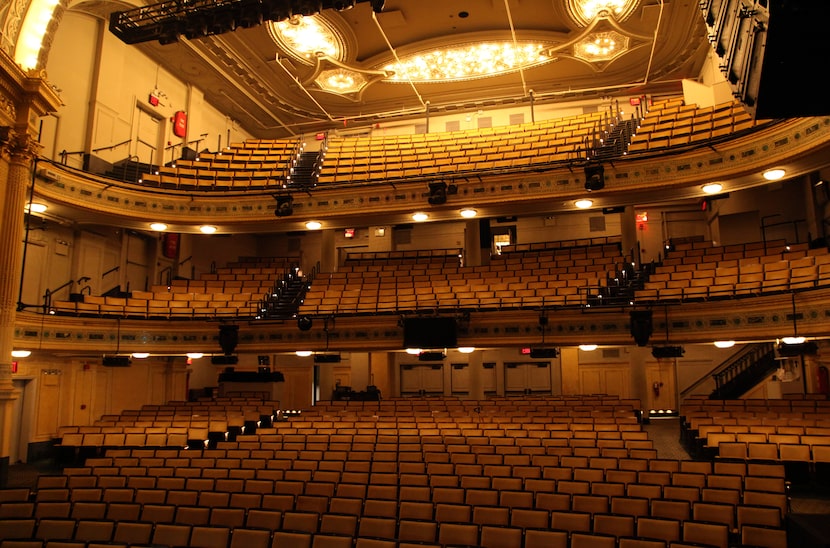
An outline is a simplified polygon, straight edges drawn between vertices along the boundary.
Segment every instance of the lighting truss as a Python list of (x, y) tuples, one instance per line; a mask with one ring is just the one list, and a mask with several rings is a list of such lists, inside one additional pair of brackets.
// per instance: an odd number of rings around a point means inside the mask
[(229, 32), (239, 28), (247, 28), (258, 25), (267, 20), (281, 21), (296, 16), (307, 16), (316, 14), (325, 9), (343, 10), (352, 8), (355, 4), (369, 2), (376, 13), (382, 11), (385, 0), (170, 0), (124, 11), (111, 13), (109, 27), (111, 32), (125, 43), (133, 44), (157, 40), (162, 44), (169, 44), (177, 41), (180, 35), (190, 39)]

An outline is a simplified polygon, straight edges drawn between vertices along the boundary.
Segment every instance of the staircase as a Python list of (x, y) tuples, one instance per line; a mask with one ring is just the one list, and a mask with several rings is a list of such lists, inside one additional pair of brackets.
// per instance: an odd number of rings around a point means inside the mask
[(303, 152), (298, 155), (292, 168), (288, 186), (303, 189), (307, 189), (315, 187), (317, 183), (317, 167), (320, 160), (320, 156), (318, 152)]
[(629, 144), (637, 128), (637, 121), (632, 119), (621, 120), (612, 127), (603, 138), (600, 145), (594, 149), (594, 160), (610, 159), (622, 156), (626, 153)]
[(158, 166), (153, 165), (140, 162), (130, 159), (126, 159), (115, 163), (110, 170), (104, 173), (105, 176), (126, 182), (137, 183), (144, 174), (153, 173), (158, 170)]
[(751, 389), (777, 369), (778, 365), (776, 358), (775, 347), (773, 343), (763, 343), (752, 346), (747, 352), (737, 355), (731, 363), (727, 364), (712, 375), (715, 382), (716, 388), (710, 395), (710, 399), (736, 399)]
[(296, 316), (300, 305), (307, 289), (307, 282), (301, 277), (293, 273), (287, 275), (278, 283), (276, 288), (264, 302), (262, 308), (264, 319), (290, 319)]

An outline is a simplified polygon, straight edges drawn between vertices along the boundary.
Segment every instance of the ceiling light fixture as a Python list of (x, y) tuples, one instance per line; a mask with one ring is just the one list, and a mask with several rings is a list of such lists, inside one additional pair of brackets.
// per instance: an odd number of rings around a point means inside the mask
[(27, 203), (24, 207), (24, 211), (33, 213), (37, 214), (46, 212), (48, 208), (45, 204), (35, 202), (30, 204)]
[(333, 59), (343, 59), (344, 47), (340, 38), (324, 17), (318, 16), (294, 16), (287, 20), (271, 24), (270, 28), (275, 39), (285, 50), (296, 58), (306, 63), (314, 63), (317, 56), (324, 55)]
[(150, 224), (150, 228), (154, 231), (162, 232), (163, 231), (167, 230), (168, 226), (167, 224), (159, 222), (155, 222)]
[(390, 82), (405, 82), (428, 83), (458, 81), (494, 76), (513, 72), (546, 63), (553, 59), (546, 52), (553, 44), (524, 41), (493, 41), (468, 44), (421, 52), (402, 57), (398, 61), (379, 67), (392, 74), (385, 81)]
[(15, 358), (25, 358), (30, 356), (32, 351), (28, 350), (12, 350), (11, 352), (11, 356)]
[(586, 352), (590, 352), (595, 350), (599, 347), (595, 344), (581, 344), (583, 345), (579, 345), (579, 349)]
[(566, 4), (566, 8), (568, 12), (580, 25), (585, 26), (604, 13), (611, 15), (616, 21), (621, 22), (628, 18), (634, 10), (638, 4), (638, 0), (568, 0)]
[(701, 187), (702, 191), (706, 194), (715, 194), (720, 193), (724, 186), (720, 183), (714, 182), (705, 184)]
[(216, 232), (217, 231), (217, 227), (212, 225), (203, 225), (198, 229), (204, 234), (212, 234)]
[(802, 336), (790, 336), (784, 337), (780, 340), (785, 344), (790, 345), (795, 345), (802, 344), (806, 342), (806, 338)]
[(312, 355), (313, 353), (312, 351), (304, 350), (306, 351), (301, 350), (295, 352), (296, 356), (301, 357), (308, 357)]
[(25, 16), (20, 27), (15, 53), (15, 61), (26, 71), (37, 67), (43, 40), (56, 8), (60, 2), (56, 0), (34, 0), (25, 11)]
[(764, 172), (763, 176), (766, 180), (773, 181), (779, 180), (785, 176), (786, 172), (785, 170), (778, 168), (774, 168), (776, 169), (771, 169)]
[(407, 354), (412, 355), (419, 355), (422, 351), (422, 349), (418, 348), (408, 348), (405, 350)]
[(309, 230), (318, 230), (322, 228), (322, 223), (318, 221), (309, 221), (305, 223), (305, 227)]
[(421, 212), (417, 212), (412, 215), (412, 219), (417, 222), (423, 222), (429, 219), (429, 215), (425, 213)]
[(606, 61), (610, 61), (626, 52), (629, 48), (629, 37), (623, 35), (615, 31), (595, 33), (587, 36), (582, 40), (574, 45), (574, 56), (589, 62)]
[(202, 358), (205, 354), (198, 352), (192, 352), (186, 354), (187, 358), (192, 359), (198, 359)]
[(137, 359), (143, 359), (147, 358), (151, 355), (150, 354), (146, 352), (136, 352), (131, 354), (131, 357)]
[(475, 347), (458, 347), (457, 349), (459, 353), (465, 354), (469, 354), (475, 351)]
[(720, 341), (716, 341), (713, 343), (715, 347), (722, 349), (732, 348), (735, 344), (735, 340), (722, 340)]
[(581, 199), (575, 201), (574, 204), (577, 208), (582, 209), (587, 209), (593, 206), (593, 201), (589, 199)]
[(465, 208), (460, 211), (460, 215), (464, 218), (473, 218), (477, 216), (477, 210), (476, 210), (472, 208)]

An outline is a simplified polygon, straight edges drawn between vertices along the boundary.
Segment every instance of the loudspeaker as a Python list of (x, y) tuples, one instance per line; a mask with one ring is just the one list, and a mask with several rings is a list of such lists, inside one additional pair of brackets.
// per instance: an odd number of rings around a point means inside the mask
[(683, 347), (679, 346), (656, 346), (652, 348), (652, 353), (653, 357), (658, 358), (682, 358), (685, 352)]
[(558, 357), (558, 351), (554, 348), (532, 348), (530, 352), (530, 357), (536, 359), (550, 359)]
[(127, 356), (104, 356), (102, 360), (102, 365), (109, 367), (125, 367), (130, 366), (131, 362), (130, 358)]
[(630, 332), (637, 345), (641, 347), (646, 346), (653, 331), (652, 310), (632, 310), (630, 313)]
[(297, 320), (298, 328), (302, 331), (306, 331), (310, 330), (313, 324), (312, 318), (308, 316), (300, 316)]
[(431, 205), (438, 205), (445, 204), (447, 200), (447, 184), (443, 182), (433, 182), (429, 184), (429, 194), (428, 203)]
[(822, 116), (830, 114), (830, 103), (827, 99), (816, 64), (817, 59), (827, 58), (830, 48), (826, 35), (827, 23), (830, 12), (830, 3), (816, 1), (808, 2), (801, 0), (769, 0), (769, 20), (765, 43), (761, 49), (763, 54), (762, 65), (758, 59), (751, 59), (750, 73), (760, 69), (760, 81), (757, 93), (756, 119), (804, 117), (809, 116)]
[(596, 191), (604, 188), (604, 167), (600, 164), (598, 165), (590, 165), (585, 167), (584, 169), (586, 180), (585, 185), (585, 189), (589, 191)]
[(218, 339), (220, 347), (225, 355), (229, 355), (233, 353), (238, 343), (238, 335), (239, 325), (219, 325), (219, 334)]
[(277, 204), (275, 211), (275, 216), (280, 217), (289, 216), (293, 214), (293, 197), (289, 195), (280, 195), (276, 196)]
[(214, 365), (236, 365), (238, 362), (238, 357), (234, 355), (217, 355), (211, 357), (211, 363)]

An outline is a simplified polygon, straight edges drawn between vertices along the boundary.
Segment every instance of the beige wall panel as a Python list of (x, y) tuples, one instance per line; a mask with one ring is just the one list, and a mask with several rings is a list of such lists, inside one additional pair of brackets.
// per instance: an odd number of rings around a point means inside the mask
[(53, 436), (60, 425), (64, 424), (60, 411), (64, 376), (60, 374), (47, 374), (41, 373), (37, 381), (37, 402), (35, 426), (33, 436), (39, 439)]
[(279, 369), (284, 374), (285, 380), (283, 391), (283, 397), (281, 403), (282, 409), (306, 409), (311, 407), (312, 399), (313, 371), (312, 367), (308, 366), (284, 366)]

